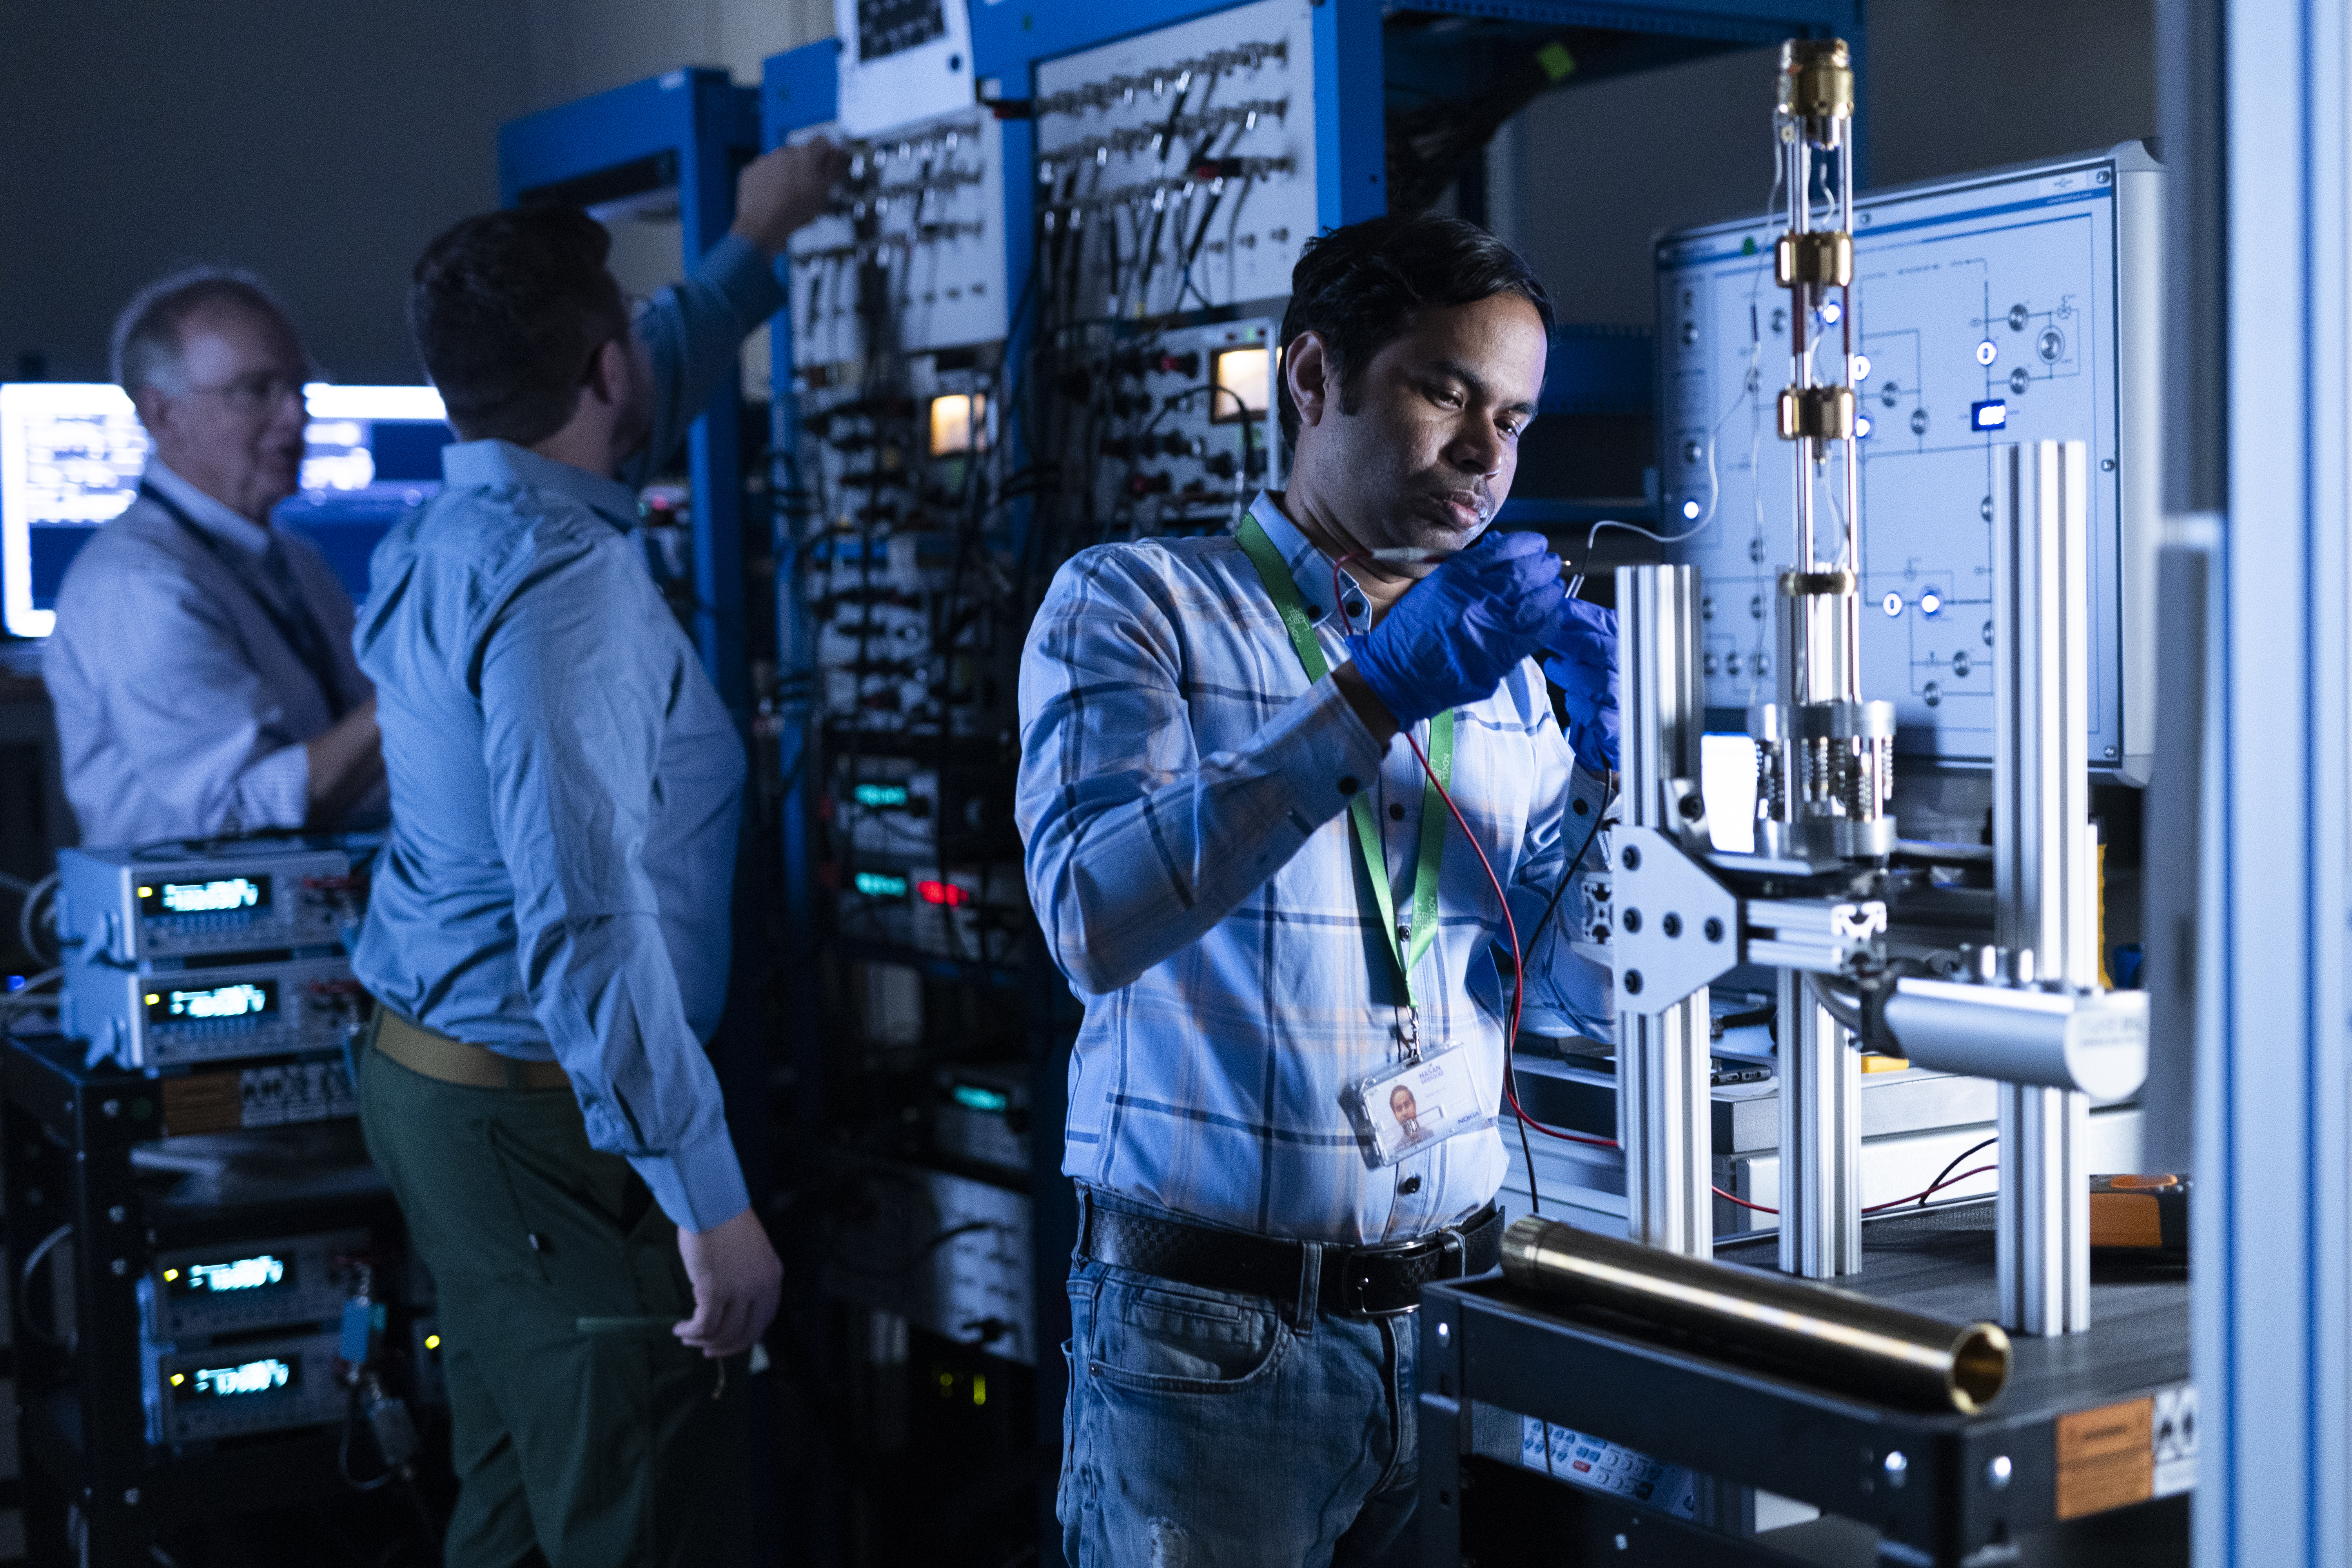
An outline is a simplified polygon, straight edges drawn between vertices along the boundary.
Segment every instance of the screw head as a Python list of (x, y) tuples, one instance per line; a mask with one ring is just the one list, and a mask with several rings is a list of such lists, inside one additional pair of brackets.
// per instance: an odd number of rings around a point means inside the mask
[(1904, 1485), (1907, 1476), (1908, 1462), (1906, 1455), (1899, 1450), (1889, 1451), (1885, 1459), (1883, 1468), (1890, 1485), (1898, 1489)]
[(124, 1222), (127, 1216), (127, 1210), (123, 1205), (116, 1205), (109, 1207), (107, 1216), (111, 1223), (121, 1224)]
[(1681, 932), (1682, 923), (1678, 915), (1671, 911), (1662, 918), (1661, 930), (1667, 938), (1678, 938)]
[(1719, 919), (1710, 917), (1703, 923), (1702, 931), (1706, 941), (1710, 942), (1719, 942), (1724, 937), (1724, 926)]
[(2005, 1455), (1994, 1457), (1987, 1465), (1986, 1477), (1989, 1487), (1995, 1490), (2005, 1489), (2012, 1478), (2013, 1467), (2011, 1458)]
[(121, 1101), (115, 1099), (108, 1099), (102, 1102), (100, 1108), (102, 1115), (110, 1119), (119, 1116), (121, 1110)]
[(110, 1260), (110, 1273), (118, 1277), (127, 1275), (127, 1259), (119, 1258)]
[(1641, 854), (1638, 846), (1627, 845), (1621, 853), (1621, 859), (1623, 870), (1638, 870), (1641, 865)]
[(1622, 978), (1622, 988), (1630, 994), (1639, 994), (1643, 988), (1643, 979), (1640, 970), (1628, 970)]
[(1629, 933), (1638, 933), (1642, 926), (1643, 919), (1639, 909), (1629, 908), (1622, 912), (1621, 921), (1623, 929)]
[(1705, 815), (1706, 805), (1703, 795), (1695, 793), (1683, 797), (1678, 805), (1679, 814), (1687, 820), (1696, 821)]
[(142, 1494), (139, 1489), (135, 1488), (126, 1489), (123, 1497), (123, 1501), (126, 1506), (135, 1507), (139, 1505)]

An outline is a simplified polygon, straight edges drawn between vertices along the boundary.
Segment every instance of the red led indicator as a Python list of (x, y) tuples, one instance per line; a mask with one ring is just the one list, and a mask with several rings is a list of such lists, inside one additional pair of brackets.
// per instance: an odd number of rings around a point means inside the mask
[(927, 879), (919, 881), (916, 885), (919, 897), (927, 903), (960, 908), (970, 903), (971, 896), (965, 889), (945, 881)]

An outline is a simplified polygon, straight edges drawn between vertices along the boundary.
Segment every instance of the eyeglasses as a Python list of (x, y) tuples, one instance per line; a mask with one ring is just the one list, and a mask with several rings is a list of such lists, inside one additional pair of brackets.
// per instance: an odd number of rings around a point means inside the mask
[(188, 387), (187, 393), (218, 397), (232, 413), (248, 418), (277, 411), (289, 397), (300, 404), (305, 398), (305, 382), (300, 378), (290, 378), (268, 373), (257, 373), (215, 385)]

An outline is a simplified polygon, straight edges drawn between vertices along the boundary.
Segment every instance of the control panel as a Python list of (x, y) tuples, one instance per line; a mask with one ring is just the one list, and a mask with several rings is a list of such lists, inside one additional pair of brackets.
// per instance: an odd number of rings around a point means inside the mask
[(1066, 518), (1064, 541), (1070, 548), (1145, 537), (1222, 531), (1234, 527), (1260, 488), (1279, 488), (1281, 444), (1275, 393), (1276, 319), (1256, 317), (1213, 324), (1150, 330), (1111, 322), (1068, 328), (1055, 357), (1054, 384), (1064, 422), (1063, 449), (1092, 454), (1083, 513)]
[(145, 973), (75, 961), (68, 964), (61, 1021), (67, 1035), (89, 1041), (89, 1060), (113, 1059), (124, 1068), (152, 1071), (171, 1066), (237, 1058), (338, 1049), (363, 1016), (367, 1000), (343, 956), (239, 959)]
[(243, 1241), (157, 1254), (137, 1284), (142, 1331), (152, 1341), (176, 1341), (292, 1325), (307, 1325), (336, 1317), (349, 1294), (348, 1260), (368, 1253), (372, 1238), (365, 1229)]
[(1591, 1489), (1608, 1492), (1685, 1519), (1695, 1517), (1696, 1505), (1693, 1475), (1618, 1444), (1531, 1417), (1521, 1416), (1520, 1462), (1525, 1467)]
[(940, 1068), (936, 1074), (937, 1101), (934, 1110), (934, 1144), (944, 1155), (1024, 1173), (1031, 1169), (1032, 1150), (1028, 1075), (1018, 1064), (1002, 1067), (965, 1066)]
[[(2153, 744), (2154, 552), (2160, 524), (2156, 445), (2161, 169), (2136, 142), (2097, 156), (1858, 196), (1854, 214), (1855, 343), (1862, 498), (1862, 697), (1896, 704), (1898, 750), (1953, 763), (1989, 763), (1993, 739), (1992, 475), (1997, 446), (2045, 439), (2087, 441), (2092, 461), (2091, 762), (2127, 779), (2143, 780)], [(1736, 710), (1770, 696), (1776, 574), (1794, 562), (1794, 505), (1773, 400), (1789, 375), (1789, 295), (1773, 283), (1774, 220), (1753, 218), (1674, 233), (1658, 242), (1664, 504), (1679, 555), (1700, 568), (1705, 703)], [(1845, 328), (1826, 300), (1807, 338), (1832, 355)], [(1832, 471), (1820, 489), (1833, 508), (1843, 486)]]
[(880, 1163), (858, 1169), (832, 1236), (826, 1289), (836, 1298), (900, 1314), (921, 1329), (1024, 1364), (1035, 1365), (1036, 1350), (1031, 1268), (1032, 1205), (1027, 1194), (977, 1180), (918, 1167)]
[(1312, 5), (1307, 0), (1262, 0), (1039, 64), (1035, 89), (1036, 263), (1040, 290), (1061, 301), (1053, 319), (1139, 318), (1285, 296), (1300, 248), (1317, 231)]
[(152, 960), (264, 950), (337, 947), (362, 910), (364, 880), (353, 851), (345, 847), (262, 844), (200, 856), (151, 856), (126, 849), (67, 849), (60, 852), (58, 921), (61, 940), (79, 944), (79, 962), (135, 966)]
[(152, 1341), (143, 1347), (142, 1380), (149, 1443), (164, 1446), (333, 1424), (343, 1418), (349, 1394), (338, 1377), (339, 1333), (329, 1330), (289, 1335), (239, 1340), (225, 1345), (186, 1351)]
[[(877, 357), (1001, 341), (1008, 330), (1002, 124), (985, 110), (967, 109), (848, 142), (850, 169), (830, 209), (794, 235), (789, 247), (793, 367), (819, 385), (851, 377)], [(814, 128), (793, 139), (843, 135), (836, 125)]]
[(951, 866), (943, 869), (912, 866), (886, 867), (860, 859), (845, 875), (836, 900), (838, 931), (846, 939), (906, 947), (922, 954), (1000, 968), (1018, 963), (1022, 938), (1034, 923), (1018, 858), (978, 867)]

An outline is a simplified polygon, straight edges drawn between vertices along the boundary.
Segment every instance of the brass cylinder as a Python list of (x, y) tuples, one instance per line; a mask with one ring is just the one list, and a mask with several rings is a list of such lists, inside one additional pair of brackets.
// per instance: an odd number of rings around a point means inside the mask
[(1854, 102), (1854, 80), (1849, 47), (1843, 39), (1786, 39), (1781, 46), (1778, 81), (1778, 107), (1782, 113), (1801, 116), (1815, 123), (1851, 119)]
[(1802, 233), (1783, 233), (1775, 244), (1776, 279), (1781, 288), (1849, 286), (1853, 280), (1853, 255), (1852, 236), (1839, 230), (1814, 230)]
[(1685, 1257), (1528, 1215), (1513, 1223), (1503, 1240), (1502, 1268), (1507, 1279), (1524, 1289), (1686, 1331), (1709, 1353), (1832, 1390), (1910, 1409), (1977, 1415), (1995, 1398), (2007, 1379), (2012, 1350), (2001, 1328), (1988, 1322), (1956, 1325), (1816, 1284)]
[(1845, 440), (1854, 437), (1856, 403), (1853, 390), (1841, 384), (1808, 387), (1788, 387), (1780, 393), (1778, 404), (1778, 428), (1782, 439)]

